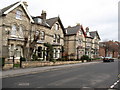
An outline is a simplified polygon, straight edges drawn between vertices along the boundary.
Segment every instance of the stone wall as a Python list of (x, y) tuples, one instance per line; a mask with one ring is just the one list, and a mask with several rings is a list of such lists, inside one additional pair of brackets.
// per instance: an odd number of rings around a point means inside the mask
[[(38, 61), (26, 61), (28, 62), (25, 61), (23, 62), (22, 63), (22, 68), (36, 67), (49, 66), (62, 65), (67, 64), (71, 64), (80, 63), (82, 61), (56, 61), (55, 63), (53, 62), (46, 61), (42, 62)], [(11, 63), (9, 64), (5, 64), (5, 67), (4, 65), (3, 70), (12, 69), (13, 68), (13, 64)], [(19, 67), (18, 66), (18, 68), (19, 68)]]

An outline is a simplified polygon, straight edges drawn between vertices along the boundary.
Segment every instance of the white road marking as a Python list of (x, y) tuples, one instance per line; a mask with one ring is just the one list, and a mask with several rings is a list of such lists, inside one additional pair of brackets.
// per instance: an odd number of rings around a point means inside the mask
[(110, 88), (114, 88), (120, 81), (120, 79), (118, 80), (114, 83), (114, 84), (110, 86)]

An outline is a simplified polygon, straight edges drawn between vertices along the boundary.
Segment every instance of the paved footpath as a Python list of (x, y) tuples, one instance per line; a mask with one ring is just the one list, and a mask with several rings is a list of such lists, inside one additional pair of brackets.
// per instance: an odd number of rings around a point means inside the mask
[(40, 67), (30, 68), (26, 68), (14, 69), (2, 71), (0, 71), (0, 78), (12, 77), (17, 76), (28, 74), (31, 74), (34, 73), (32, 74), (36, 73), (48, 71), (53, 70), (63, 69), (66, 68), (70, 68), (78, 66), (82, 65), (81, 66), (85, 65), (92, 64), (100, 63), (102, 61), (95, 61), (93, 62), (80, 63), (74, 64), (61, 65), (57, 66), (50, 66)]

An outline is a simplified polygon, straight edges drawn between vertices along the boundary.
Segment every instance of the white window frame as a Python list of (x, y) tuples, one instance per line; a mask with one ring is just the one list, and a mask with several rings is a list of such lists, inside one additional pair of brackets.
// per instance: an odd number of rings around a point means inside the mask
[(16, 55), (16, 58), (20, 58), (22, 50), (22, 47), (18, 45), (17, 47), (16, 45), (16, 53), (15, 51)]
[(57, 35), (55, 33), (53, 36), (53, 42), (56, 42), (56, 39)]
[(60, 58), (60, 49), (57, 49), (57, 58)]
[(16, 19), (22, 20), (22, 11), (21, 10), (17, 10), (16, 13)]
[(53, 58), (56, 58), (56, 48), (54, 48), (53, 51)]
[(17, 37), (16, 33), (17, 35), (17, 27), (14, 23), (12, 26), (11, 33), (12, 38), (13, 37)]
[(57, 43), (60, 43), (60, 35), (57, 35)]
[(21, 26), (19, 26), (19, 37), (22, 38), (24, 37), (23, 32), (23, 27)]
[(45, 32), (43, 31), (41, 31), (41, 35), (40, 36), (41, 40), (45, 40)]
[(55, 23), (55, 30), (59, 30), (59, 24), (57, 23)]

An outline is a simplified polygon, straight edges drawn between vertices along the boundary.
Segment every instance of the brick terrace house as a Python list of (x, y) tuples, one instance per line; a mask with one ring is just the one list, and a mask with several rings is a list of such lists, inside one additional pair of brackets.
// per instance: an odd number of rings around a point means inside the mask
[(117, 58), (120, 56), (120, 50), (119, 52), (120, 48), (119, 50), (120, 46), (120, 42), (114, 41), (107, 41), (105, 42), (100, 42), (100, 47), (99, 52), (100, 56), (106, 57), (106, 56), (110, 57)]

